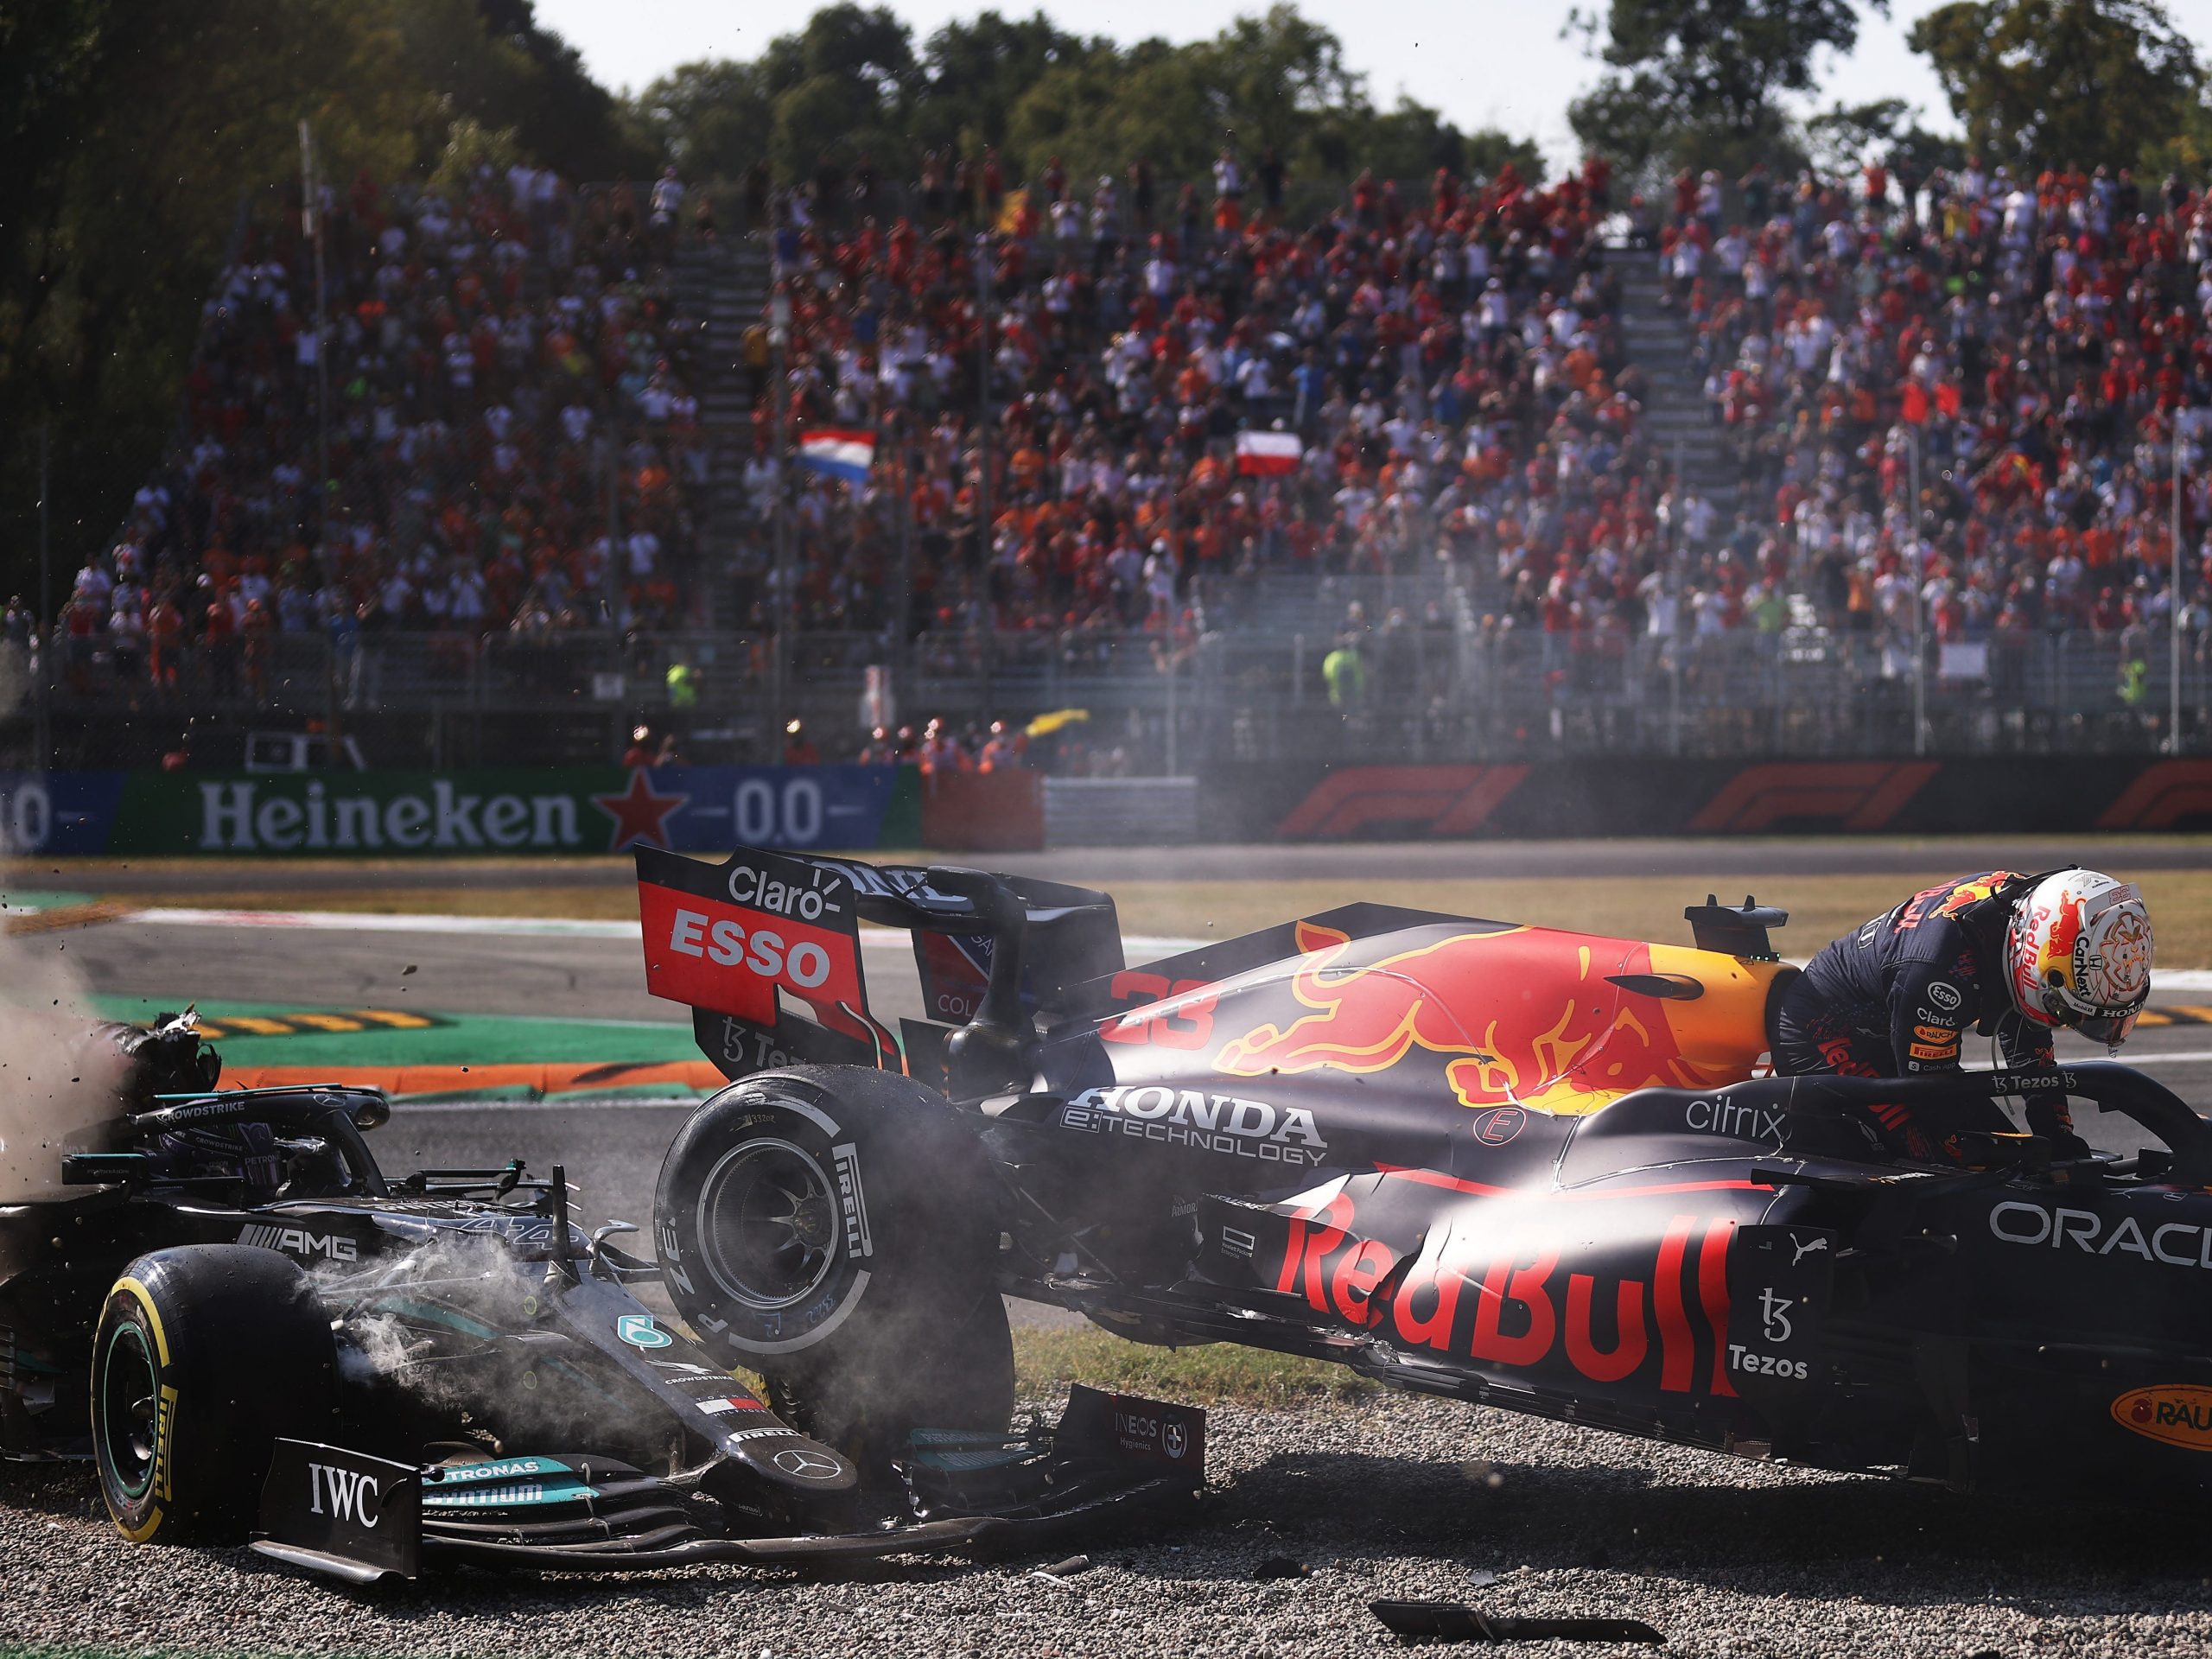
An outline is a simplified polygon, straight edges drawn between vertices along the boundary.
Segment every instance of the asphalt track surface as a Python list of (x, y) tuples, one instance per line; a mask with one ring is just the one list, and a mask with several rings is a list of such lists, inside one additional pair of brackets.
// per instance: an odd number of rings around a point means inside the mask
[[(1322, 878), (1531, 878), (1732, 874), (1744, 877), (1903, 873), (1993, 868), (2037, 869), (2078, 862), (2094, 868), (2190, 869), (2212, 866), (2212, 843), (2202, 837), (2157, 836), (2054, 839), (2014, 836), (1923, 837), (1611, 838), (1119, 848), (934, 857), (1083, 885), (1107, 887), (1125, 880), (1285, 880)], [(525, 887), (543, 884), (621, 887), (635, 880), (629, 860), (392, 862), (370, 868), (312, 862), (263, 864), (245, 880), (233, 861), (199, 867), (171, 861), (155, 868), (104, 859), (10, 871), (10, 882), (23, 889), (92, 887), (117, 895), (228, 892), (254, 885), (298, 891), (389, 888)]]
[[(480, 1575), (361, 1594), (297, 1580), (245, 1552), (130, 1551), (111, 1533), (86, 1471), (0, 1467), (0, 1649), (10, 1643), (267, 1652), (454, 1654), (1235, 1653), (1366, 1654), (1402, 1650), (1363, 1611), (1376, 1596), (1470, 1600), (1497, 1614), (1635, 1616), (1657, 1625), (1678, 1655), (2195, 1654), (2212, 1650), (2212, 1600), (2202, 1526), (2005, 1510), (1881, 1483), (1726, 1459), (1446, 1402), (1395, 1398), (1290, 1414), (1217, 1411), (1210, 1467), (1219, 1495), (1202, 1526), (1091, 1546), (1094, 1570), (1058, 1584), (1033, 1576), (1038, 1561), (906, 1564), (817, 1581), (760, 1570), (703, 1570), (638, 1581)], [(70, 963), (91, 988), (170, 1007), (196, 994), (283, 1003), (681, 1021), (682, 1011), (645, 996), (636, 942), (432, 933), (226, 930), (121, 922), (26, 937), (25, 947)], [(648, 1221), (657, 1165), (684, 1108), (556, 1103), (403, 1105), (375, 1141), (386, 1166), (562, 1162), (579, 1188), (578, 1218)], [(2140, 1032), (2127, 1054), (2192, 1102), (2212, 1102), (2212, 1024), (2177, 1023)], [(884, 1013), (920, 1013), (912, 963), (894, 943), (867, 955), (872, 999)], [(1311, 1570), (1303, 1579), (1263, 1580), (1261, 1564), (1285, 1557)], [(1537, 1643), (1541, 1656), (1643, 1651)], [(2160, 997), (2160, 1006), (2212, 1005), (2208, 993)], [(2092, 1139), (2124, 1151), (2128, 1142), (2090, 1120)]]

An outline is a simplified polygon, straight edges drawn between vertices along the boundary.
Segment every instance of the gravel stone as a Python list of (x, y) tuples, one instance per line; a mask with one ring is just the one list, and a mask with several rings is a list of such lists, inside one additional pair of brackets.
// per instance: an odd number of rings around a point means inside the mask
[[(410, 1585), (356, 1590), (300, 1577), (248, 1552), (131, 1548), (111, 1530), (87, 1468), (0, 1465), (0, 1643), (180, 1651), (323, 1654), (664, 1656), (1009, 1655), (1354, 1655), (1407, 1652), (1365, 1610), (1379, 1598), (1465, 1600), (1496, 1614), (1639, 1618), (1664, 1633), (1668, 1655), (1966, 1659), (1974, 1655), (2200, 1655), (2212, 1649), (2212, 1584), (2199, 1535), (2157, 1519), (1974, 1502), (1890, 1482), (1779, 1468), (1448, 1402), (1395, 1397), (1290, 1414), (1216, 1409), (1208, 1427), (1213, 1494), (1205, 1519), (1173, 1533), (1084, 1539), (1092, 1570), (1056, 1583), (1032, 1576), (1067, 1548), (985, 1562), (915, 1559), (822, 1578), (740, 1567), (626, 1578), (463, 1573)], [(1519, 1653), (1598, 1659), (1651, 1649), (1530, 1643)], [(1257, 1564), (1279, 1555), (1306, 1564), (1310, 1578), (1255, 1581)]]

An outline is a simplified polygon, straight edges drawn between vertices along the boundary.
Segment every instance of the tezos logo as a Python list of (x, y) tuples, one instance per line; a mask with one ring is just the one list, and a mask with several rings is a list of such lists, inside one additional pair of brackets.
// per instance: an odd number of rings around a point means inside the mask
[(2212, 1388), (2192, 1385), (2158, 1385), (2133, 1389), (2114, 1400), (2110, 1409), (2113, 1421), (2132, 1432), (2165, 1444), (2191, 1450), (2212, 1452)]
[(1808, 1369), (1805, 1361), (1755, 1352), (1743, 1344), (1731, 1343), (1728, 1346), (1731, 1369), (1743, 1374), (1771, 1376), (1801, 1381), (1808, 1377)]
[(1927, 994), (1930, 1001), (1939, 1007), (1948, 1011), (1956, 1010), (1961, 1004), (1961, 995), (1956, 987), (1946, 981), (1934, 981), (1927, 988)]
[(1793, 1324), (1786, 1311), (1795, 1305), (1796, 1299), (1779, 1297), (1770, 1287), (1762, 1290), (1760, 1299), (1761, 1317), (1766, 1341), (1777, 1344), (1789, 1342), (1794, 1332)]

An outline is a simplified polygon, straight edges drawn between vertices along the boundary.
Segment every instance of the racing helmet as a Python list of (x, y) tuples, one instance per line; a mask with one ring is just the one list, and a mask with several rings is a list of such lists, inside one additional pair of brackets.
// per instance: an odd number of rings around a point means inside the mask
[(2026, 1019), (2044, 1026), (2069, 1027), (2115, 1050), (2127, 1037), (2149, 994), (2153, 944), (2152, 925), (2139, 888), (2100, 873), (2075, 868), (2044, 876), (2016, 905), (2005, 937), (2008, 982), (2013, 1004)]

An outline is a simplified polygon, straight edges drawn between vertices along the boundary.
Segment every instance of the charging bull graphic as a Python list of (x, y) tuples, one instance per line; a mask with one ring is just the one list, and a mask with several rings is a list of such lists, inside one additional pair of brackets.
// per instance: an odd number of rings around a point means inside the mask
[(1510, 1103), (1556, 1112), (1588, 1112), (1627, 1091), (1647, 1086), (1702, 1087), (1745, 1074), (1758, 1058), (1758, 1013), (1774, 969), (1714, 954), (1528, 927), (1455, 931), (1360, 963), (1359, 946), (1341, 932), (1301, 921), (1296, 937), (1304, 956), (1289, 985), (1297, 1003), (1313, 1011), (1284, 1023), (1265, 1023), (1224, 1045), (1212, 1061), (1217, 1071), (1237, 1077), (1306, 1073), (1326, 1068), (1362, 1074), (1390, 1069), (1419, 1048), (1446, 1057), (1446, 1081), (1456, 1100), (1471, 1108)]

